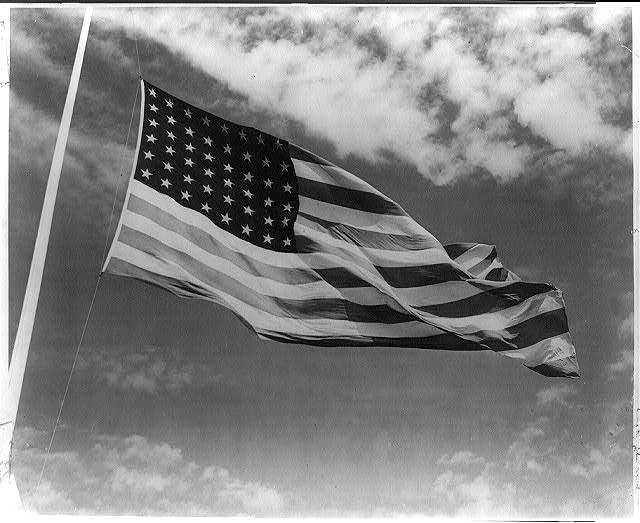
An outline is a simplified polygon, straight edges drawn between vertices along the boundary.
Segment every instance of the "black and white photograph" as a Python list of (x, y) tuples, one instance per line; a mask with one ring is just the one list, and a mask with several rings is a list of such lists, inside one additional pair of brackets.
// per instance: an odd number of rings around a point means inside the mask
[(283, 4), (16, 4), (0, 6), (2, 208), (0, 407), (0, 511), (14, 515), (320, 518), (433, 518), (487, 520), (585, 520), (634, 517), (634, 459), (634, 247), (640, 233), (634, 220), (634, 79), (638, 50), (634, 45), (631, 5)]

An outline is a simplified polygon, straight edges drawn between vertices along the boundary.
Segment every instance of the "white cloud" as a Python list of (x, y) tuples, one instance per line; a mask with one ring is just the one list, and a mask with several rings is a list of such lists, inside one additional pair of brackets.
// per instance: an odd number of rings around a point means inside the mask
[(473, 452), (466, 450), (456, 452), (452, 455), (446, 454), (441, 457), (438, 461), (439, 464), (444, 465), (450, 466), (457, 465), (466, 465), (481, 464), (485, 462), (485, 458), (475, 455)]
[(619, 326), (618, 330), (618, 334), (620, 338), (632, 338), (634, 333), (634, 313), (630, 312), (622, 321)]
[(182, 361), (181, 352), (169, 348), (120, 346), (122, 347), (98, 347), (84, 352), (78, 362), (78, 370), (98, 381), (120, 389), (151, 393), (163, 391), (178, 392), (189, 387), (201, 387), (221, 382), (222, 374), (213, 372), (209, 365), (191, 361)]
[[(50, 454), (43, 483), (34, 489), (44, 457), (43, 432), (28, 427), (16, 430), (17, 442), (14, 453), (14, 468), (23, 503), (27, 509), (47, 513), (179, 515), (238, 515), (271, 516), (278, 515), (285, 507), (286, 497), (275, 488), (260, 481), (246, 481), (234, 476), (227, 469), (203, 460), (192, 461), (185, 458), (181, 449), (165, 442), (154, 442), (140, 435), (132, 435), (124, 438), (107, 435), (94, 436), (96, 443), (88, 449), (63, 452), (54, 451)], [(27, 441), (39, 441), (36, 445), (26, 446)]]
[[(355, 154), (376, 163), (388, 160), (383, 151), (389, 151), (437, 183), (447, 183), (482, 167), (502, 181), (525, 174), (539, 145), (518, 126), (525, 126), (536, 136), (565, 151), (566, 159), (581, 155), (596, 146), (613, 155), (630, 155), (630, 149), (619, 145), (628, 142), (629, 130), (603, 116), (612, 110), (627, 109), (630, 83), (611, 76), (608, 67), (620, 65), (630, 57), (609, 52), (612, 35), (629, 11), (610, 17), (589, 9), (481, 9), (445, 9), (426, 7), (395, 7), (353, 9), (294, 6), (258, 10), (219, 9), (135, 10), (141, 23), (133, 26), (120, 10), (102, 10), (101, 22), (106, 27), (114, 26), (163, 44), (198, 68), (248, 98), (250, 104), (303, 123), (307, 131), (334, 144), (338, 155)], [(594, 38), (570, 27), (570, 19), (583, 18), (586, 25), (603, 38)], [(455, 114), (447, 114), (442, 103), (456, 106)], [(426, 90), (433, 94), (426, 103), (422, 98)], [(444, 131), (448, 136), (444, 144), (440, 139)]]
[(572, 385), (566, 384), (562, 384), (560, 385), (553, 385), (541, 390), (536, 394), (537, 400), (539, 406), (546, 406), (555, 403), (564, 406), (568, 406), (567, 398), (575, 394), (576, 390)]
[(634, 367), (634, 353), (632, 349), (625, 349), (620, 352), (618, 359), (608, 364), (606, 369), (609, 379), (613, 379), (618, 375), (633, 371)]

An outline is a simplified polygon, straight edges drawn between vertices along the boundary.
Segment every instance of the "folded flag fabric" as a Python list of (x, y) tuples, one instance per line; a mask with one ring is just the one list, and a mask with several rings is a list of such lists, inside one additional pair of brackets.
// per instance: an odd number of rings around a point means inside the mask
[(569, 333), (562, 293), (550, 284), (524, 282), (501, 265), (493, 245), (463, 243), (444, 246), (394, 202), (361, 179), (309, 151), (264, 132), (216, 117), (142, 80), (141, 118), (136, 156), (120, 221), (102, 271), (146, 281), (184, 297), (206, 299), (227, 307), (263, 339), (319, 346), (396, 347), (469, 351), (491, 350), (522, 361), (524, 365), (546, 376), (578, 377), (578, 365)]

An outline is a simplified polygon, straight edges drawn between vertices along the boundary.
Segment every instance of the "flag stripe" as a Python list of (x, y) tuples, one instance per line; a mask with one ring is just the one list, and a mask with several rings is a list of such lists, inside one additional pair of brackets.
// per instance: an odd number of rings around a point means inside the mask
[(362, 211), (333, 204), (323, 202), (303, 196), (299, 196), (299, 212), (310, 215), (329, 221), (335, 221), (363, 229), (376, 232), (406, 235), (420, 234), (422, 231), (414, 227), (411, 219), (407, 216), (395, 215), (383, 215)]
[(351, 244), (363, 247), (375, 249), (395, 251), (403, 252), (401, 251), (425, 250), (433, 247), (432, 242), (425, 238), (400, 234), (392, 234), (360, 229), (356, 227), (319, 218), (301, 211), (298, 215), (297, 223), (305, 224), (314, 228), (321, 232), (326, 231), (330, 233), (336, 238)]
[(299, 195), (303, 196), (319, 201), (370, 213), (404, 216), (404, 211), (390, 200), (381, 197), (373, 193), (342, 187), (300, 177), (298, 177), (298, 187)]

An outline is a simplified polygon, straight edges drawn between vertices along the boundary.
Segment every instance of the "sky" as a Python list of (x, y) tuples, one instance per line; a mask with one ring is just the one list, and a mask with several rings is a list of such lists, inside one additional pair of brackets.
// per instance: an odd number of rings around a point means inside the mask
[[(95, 8), (65, 157), (15, 435), (12, 466), (25, 508), (39, 513), (174, 515), (356, 516), (422, 515), (440, 517), (563, 518), (631, 516), (632, 510), (632, 392), (633, 352), (631, 38), (631, 9), (598, 7), (319, 7)], [(503, 264), (525, 280), (552, 282), (562, 290), (581, 372), (580, 380), (547, 379), (498, 354), (391, 349), (315, 348), (260, 340), (228, 310), (207, 302), (185, 300), (134, 280), (108, 275), (102, 276), (42, 481), (38, 480), (105, 252), (117, 223), (134, 154), (139, 112), (138, 73), (155, 85), (218, 116), (283, 137), (344, 167), (392, 198), (442, 242), (494, 243)], [(9, 342), (15, 338), (45, 187), (83, 16), (79, 9), (11, 9), (9, 208)]]

